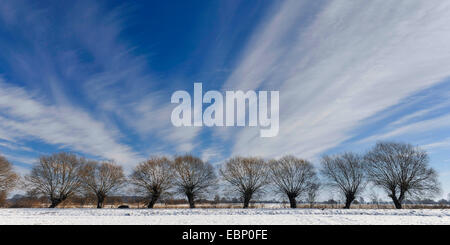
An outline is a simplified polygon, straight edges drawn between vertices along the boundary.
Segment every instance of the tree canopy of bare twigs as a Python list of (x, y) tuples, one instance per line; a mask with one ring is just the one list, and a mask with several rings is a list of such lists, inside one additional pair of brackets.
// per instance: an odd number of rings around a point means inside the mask
[(126, 180), (122, 167), (117, 165), (113, 162), (106, 162), (88, 161), (83, 167), (82, 176), (82, 185), (85, 191), (96, 196), (97, 200), (97, 208), (102, 208), (105, 200), (108, 195), (116, 191), (121, 187), (122, 187)]
[(195, 199), (207, 192), (209, 188), (214, 186), (216, 183), (216, 177), (213, 166), (210, 163), (204, 162), (200, 159), (191, 155), (185, 155), (183, 156), (176, 157), (173, 163), (174, 177), (174, 185), (178, 193), (186, 195), (189, 203), (190, 208), (195, 208)]
[(321, 184), (317, 181), (312, 184), (307, 191), (306, 200), (310, 205), (310, 208), (313, 208), (313, 205), (316, 203), (318, 194), (321, 187)]
[(78, 157), (74, 154), (62, 152), (47, 156), (42, 156), (37, 164), (34, 165), (30, 174), (25, 177), (27, 190), (32, 193), (44, 195), (48, 197), (51, 203), (50, 208), (54, 208), (59, 204), (78, 191), (82, 184), (81, 173), (85, 160)]
[(152, 208), (159, 198), (163, 195), (172, 187), (174, 175), (171, 166), (172, 166), (172, 162), (169, 158), (165, 157), (154, 157), (139, 164), (134, 170), (130, 178), (132, 183), (137, 187), (137, 191), (144, 194), (147, 198), (147, 207)]
[(365, 159), (367, 167), (368, 178), (377, 186), (386, 191), (388, 195), (393, 201), (396, 208), (401, 210), (402, 204), (407, 195), (416, 195), (422, 197), (428, 195), (433, 195), (439, 193), (440, 189), (436, 171), (429, 166), (429, 160), (427, 152), (409, 144), (390, 142), (379, 142), (366, 154)]
[(360, 155), (353, 153), (344, 153), (344, 154), (332, 156), (323, 156), (321, 163), (322, 167), (321, 172), (323, 176), (327, 179), (328, 185), (336, 188), (342, 193), (346, 200), (344, 208), (348, 209), (358, 194), (362, 192), (365, 186), (366, 182), (365, 170), (363, 163), (363, 159)]
[(264, 191), (264, 187), (268, 184), (268, 169), (267, 164), (264, 160), (260, 158), (246, 157), (234, 157), (225, 162), (223, 166), (220, 170), (220, 174), (224, 180), (230, 184), (239, 194), (242, 199), (243, 203), (243, 208), (248, 208), (249, 203), (254, 195)]
[(9, 192), (10, 191), (15, 187), (19, 178), (17, 174), (14, 173), (11, 163), (4, 157), (0, 155), (0, 205), (4, 200), (2, 199), (6, 199)]
[(318, 185), (318, 180), (316, 172), (312, 164), (308, 161), (291, 156), (286, 156), (276, 160), (269, 161), (270, 178), (277, 191), (287, 196), (290, 202), (290, 208), (297, 208), (297, 198), (302, 195), (306, 195), (309, 190)]

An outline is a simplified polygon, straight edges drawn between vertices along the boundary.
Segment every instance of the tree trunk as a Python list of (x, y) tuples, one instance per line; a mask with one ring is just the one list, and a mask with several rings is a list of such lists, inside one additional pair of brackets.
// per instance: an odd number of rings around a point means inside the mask
[(63, 201), (60, 199), (51, 199), (51, 206), (50, 204), (49, 208), (55, 208)]
[(396, 209), (402, 209), (402, 202), (404, 198), (404, 193), (402, 193), (404, 192), (400, 193), (400, 195), (398, 199), (395, 193), (395, 191), (392, 191), (392, 194), (389, 195), (389, 198), (390, 196), (394, 204)]
[(290, 207), (295, 209), (296, 208), (297, 208), (296, 196), (294, 195), (292, 195), (288, 194), (288, 196), (290, 203)]
[(350, 209), (351, 204), (354, 200), (355, 199), (354, 195), (347, 195), (346, 198), (345, 206), (344, 209)]
[(99, 209), (103, 208), (103, 204), (104, 202), (105, 196), (101, 195), (97, 195), (97, 208)]
[(252, 195), (252, 193), (246, 193), (245, 195), (244, 193), (243, 202), (243, 208), (246, 209), (250, 206), (249, 205)]
[(394, 203), (396, 209), (402, 209), (402, 205), (400, 201), (394, 196), (391, 197)]
[(191, 193), (186, 193), (188, 199), (189, 205), (189, 206), (191, 209), (195, 208), (195, 206), (194, 195)]
[(159, 194), (153, 194), (148, 204), (147, 208), (152, 209), (156, 203), (159, 197)]

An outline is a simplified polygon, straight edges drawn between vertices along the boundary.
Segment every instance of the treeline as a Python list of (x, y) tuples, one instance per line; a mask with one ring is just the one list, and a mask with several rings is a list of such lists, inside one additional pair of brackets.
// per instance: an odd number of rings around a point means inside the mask
[[(385, 191), (396, 207), (400, 210), (407, 197), (426, 198), (438, 194), (440, 190), (436, 171), (429, 167), (429, 158), (426, 151), (409, 144), (390, 142), (379, 142), (364, 155), (349, 152), (333, 155), (322, 156), (320, 169), (317, 171), (311, 162), (292, 156), (285, 156), (278, 159), (266, 160), (256, 157), (234, 157), (227, 160), (216, 170), (211, 164), (189, 154), (172, 158), (163, 156), (153, 157), (137, 165), (129, 176), (125, 175), (122, 167), (112, 161), (100, 162), (83, 158), (71, 153), (62, 152), (40, 157), (38, 162), (34, 165), (30, 173), (22, 178), (20, 186), (26, 190), (29, 195), (47, 199), (50, 203), (50, 208), (56, 207), (70, 197), (88, 195), (96, 197), (97, 208), (102, 208), (107, 197), (128, 185), (134, 186), (134, 191), (142, 197), (148, 208), (153, 208), (155, 204), (166, 196), (174, 194), (185, 197), (191, 208), (195, 208), (196, 202), (208, 194), (218, 193), (219, 183), (225, 183), (231, 193), (238, 195), (243, 204), (243, 208), (248, 208), (251, 201), (256, 197), (271, 190), (271, 193), (278, 194), (288, 199), (291, 208), (297, 208), (297, 201), (301, 198), (309, 203), (314, 203), (322, 187), (328, 187), (337, 190), (345, 199), (345, 208), (348, 208), (363, 191), (369, 183)], [(5, 199), (9, 191), (19, 183), (19, 176), (12, 171), (12, 166), (4, 157), (0, 157), (0, 198)]]

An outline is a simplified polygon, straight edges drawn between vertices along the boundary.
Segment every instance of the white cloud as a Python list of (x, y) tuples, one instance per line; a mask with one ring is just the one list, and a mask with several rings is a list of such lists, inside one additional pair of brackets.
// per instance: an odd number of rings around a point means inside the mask
[(141, 159), (139, 155), (133, 152), (131, 148), (123, 144), (118, 143), (119, 133), (105, 127), (104, 124), (94, 119), (87, 113), (74, 107), (49, 105), (39, 99), (29, 95), (24, 89), (6, 84), (0, 80), (0, 109), (3, 113), (0, 117), (0, 131), (7, 132), (7, 138), (11, 138), (17, 141), (26, 137), (31, 137), (48, 143), (65, 147), (88, 154), (109, 159), (114, 159), (119, 163), (125, 165), (134, 164)]
[(9, 154), (0, 154), (3, 156), (9, 161), (12, 162), (18, 162), (24, 164), (31, 165), (37, 162), (37, 158), (29, 157), (20, 156)]
[(389, 139), (394, 137), (399, 136), (410, 134), (414, 134), (416, 135), (425, 132), (432, 132), (433, 130), (446, 128), (450, 127), (450, 115), (446, 115), (434, 118), (412, 123), (395, 128), (387, 132), (378, 134), (371, 136), (359, 141), (360, 143), (369, 142), (376, 142), (374, 141)]
[[(288, 1), (255, 33), (235, 71), (230, 77), (224, 87), (231, 89), (267, 89), (280, 90), (280, 132), (278, 137), (267, 139), (257, 138), (257, 130), (243, 129), (236, 135), (233, 154), (251, 154), (271, 157), (283, 154), (296, 154), (305, 157), (313, 157), (339, 144), (352, 136), (352, 131), (364, 120), (383, 110), (395, 105), (405, 98), (439, 82), (450, 75), (450, 25), (450, 3), (442, 1), (372, 1), (368, 2), (342, 1), (330, 1), (317, 13), (313, 14), (303, 11), (306, 7), (299, 0)], [(314, 19), (309, 23), (302, 23), (310, 17)]]
[[(10, 150), (19, 151), (36, 152), (32, 148), (18, 144), (8, 141), (3, 141), (5, 142), (0, 142), (0, 146), (3, 147), (10, 149)], [(0, 134), (0, 139), (2, 139), (4, 140), (1, 135)]]
[[(26, 49), (9, 49), (4, 58), (14, 70), (16, 80), (24, 83), (28, 92), (38, 90), (43, 97), (33, 97), (31, 101), (21, 99), (14, 107), (15, 116), (27, 117), (22, 122), (0, 117), (5, 126), (0, 128), (0, 137), (11, 141), (25, 135), (38, 135), (40, 139), (51, 144), (60, 144), (71, 149), (111, 158), (115, 158), (119, 162), (139, 158), (130, 146), (118, 143), (124, 136), (133, 147), (144, 142), (150, 142), (147, 148), (158, 152), (163, 145), (182, 151), (191, 151), (197, 143), (193, 141), (200, 130), (196, 129), (179, 130), (173, 127), (170, 121), (171, 106), (170, 101), (170, 93), (165, 94), (162, 89), (157, 88), (158, 80), (153, 76), (148, 64), (149, 58), (134, 51), (134, 46), (121, 36), (127, 27), (124, 21), (129, 9), (123, 5), (110, 10), (101, 4), (87, 1), (72, 2), (63, 16), (58, 16), (58, 28), (54, 28), (51, 17), (54, 13), (54, 8), (33, 8), (26, 2), (10, 1), (0, 8), (0, 20), (8, 18), (8, 24), (18, 26), (11, 33), (17, 39), (24, 42)], [(75, 109), (74, 105), (87, 105), (88, 110)], [(7, 17), (9, 8), (15, 10), (13, 18)], [(16, 93), (23, 93), (24, 89), (16, 88)], [(90, 145), (84, 142), (96, 138)], [(139, 149), (142, 152), (149, 153), (147, 149)], [(27, 18), (17, 18), (20, 14)], [(44, 42), (42, 37), (49, 37)], [(3, 130), (7, 125), (8, 131)], [(50, 134), (44, 138), (45, 133)]]
[(446, 138), (446, 139), (430, 143), (422, 145), (421, 147), (427, 150), (432, 150), (442, 148), (449, 148), (450, 146), (450, 138)]

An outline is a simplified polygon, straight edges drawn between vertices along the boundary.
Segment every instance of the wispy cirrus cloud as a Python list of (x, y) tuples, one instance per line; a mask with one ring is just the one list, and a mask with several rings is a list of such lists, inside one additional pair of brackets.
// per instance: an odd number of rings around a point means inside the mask
[[(121, 37), (128, 25), (124, 21), (132, 8), (127, 5), (123, 5), (107, 10), (103, 5), (87, 1), (70, 2), (70, 8), (58, 8), (59, 13), (51, 6), (44, 6), (27, 1), (6, 1), (0, 9), (2, 30), (8, 32), (18, 41), (13, 45), (9, 39), (1, 39), (0, 44), (6, 47), (3, 58), (9, 66), (15, 83), (0, 81), (0, 93), (2, 93), (0, 138), (11, 141), (33, 138), (56, 147), (104, 158), (113, 159), (127, 166), (135, 165), (152, 152), (167, 152), (167, 148), (185, 152), (192, 151), (196, 144), (194, 140), (200, 129), (175, 130), (169, 121), (172, 107), (169, 100), (171, 91), (164, 90), (164, 84), (154, 77), (148, 63), (148, 57), (134, 51), (135, 47)], [(12, 85), (16, 83), (23, 84), (23, 86)]]
[(32, 138), (43, 141), (47, 143), (69, 148), (78, 151), (95, 156), (108, 159), (115, 159), (124, 164), (132, 164), (141, 157), (129, 147), (123, 144), (119, 143), (120, 133), (109, 129), (102, 123), (94, 119), (87, 113), (76, 108), (65, 106), (58, 106), (46, 104), (44, 100), (29, 95), (24, 89), (6, 84), (4, 81), (0, 81), (0, 109), (2, 113), (0, 117), (0, 125), (1, 131), (8, 133), (6, 138), (17, 139)]
[[(364, 120), (398, 103), (412, 94), (439, 83), (450, 75), (450, 71), (446, 68), (450, 63), (450, 28), (447, 24), (450, 20), (450, 4), (438, 1), (402, 1), (362, 2), (333, 1), (325, 2), (315, 13), (305, 12), (306, 2), (296, 1), (286, 1), (280, 9), (270, 15), (266, 23), (255, 35), (253, 41), (249, 43), (242, 59), (224, 87), (232, 87), (259, 88), (280, 90), (280, 135), (272, 139), (263, 139), (256, 137), (257, 131), (244, 129), (234, 138), (233, 154), (253, 154), (271, 157), (290, 153), (306, 157), (313, 157), (344, 142), (354, 136), (356, 130)], [(269, 28), (275, 25), (282, 28)]]

